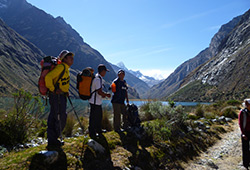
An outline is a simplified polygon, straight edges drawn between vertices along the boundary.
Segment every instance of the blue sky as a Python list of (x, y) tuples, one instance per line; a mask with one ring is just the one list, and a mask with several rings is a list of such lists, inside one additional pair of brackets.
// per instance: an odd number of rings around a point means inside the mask
[(26, 0), (30, 3), (55, 17), (61, 16), (76, 30), (80, 33), (86, 43), (96, 49), (110, 62), (115, 64), (121, 61), (130, 69), (137, 70), (141, 70), (144, 74), (156, 77), (157, 78), (162, 77), (166, 78), (177, 67), (182, 63), (198, 54), (202, 50), (209, 46), (209, 43), (213, 35), (219, 30), (220, 26), (228, 22), (233, 18), (246, 12), (250, 7), (250, 0), (154, 0), (56, 0)]

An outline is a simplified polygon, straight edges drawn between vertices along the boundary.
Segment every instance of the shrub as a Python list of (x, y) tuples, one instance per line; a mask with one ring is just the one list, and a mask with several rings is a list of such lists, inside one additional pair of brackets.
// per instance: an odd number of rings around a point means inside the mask
[(175, 102), (169, 99), (168, 102), (169, 105), (172, 109), (175, 105)]
[(41, 120), (39, 124), (37, 125), (38, 133), (37, 131), (37, 136), (40, 137), (46, 138), (47, 136), (46, 131), (47, 133), (47, 124), (46, 120)]
[(235, 107), (229, 107), (231, 106), (227, 107), (223, 109), (222, 108), (221, 115), (222, 115), (226, 117), (232, 118), (233, 119), (238, 117), (238, 116), (234, 108)]
[(205, 114), (204, 112), (204, 117), (207, 119), (214, 119), (216, 117), (214, 113), (210, 112), (206, 112)]
[(33, 97), (30, 92), (26, 92), (23, 90), (19, 90), (18, 92), (13, 94), (14, 98), (14, 105), (12, 110), (5, 119), (1, 122), (0, 127), (0, 144), (3, 144), (7, 146), (13, 146), (19, 143), (22, 143), (28, 140), (28, 137), (32, 135), (34, 133), (36, 125), (44, 108), (43, 109), (42, 103), (38, 97)]
[(176, 108), (172, 108), (169, 106), (160, 106), (164, 108), (163, 110), (167, 110), (166, 114), (162, 117), (159, 119), (154, 120), (149, 122), (145, 122), (144, 124), (144, 128), (148, 136), (152, 137), (155, 141), (167, 140), (171, 138), (173, 133), (181, 131), (182, 128), (185, 127), (185, 123), (184, 123), (187, 118), (187, 116), (184, 112), (184, 110), (182, 106), (177, 106)]
[(153, 118), (159, 118), (163, 117), (163, 115), (160, 111), (161, 106), (162, 108), (162, 103), (159, 101), (155, 101), (157, 102), (153, 102), (149, 104), (149, 112), (152, 114)]
[(73, 133), (73, 131), (76, 121), (73, 115), (69, 115), (67, 118), (66, 126), (65, 127), (63, 131), (63, 134), (67, 137), (71, 137)]
[(199, 117), (204, 117), (204, 111), (202, 105), (197, 105), (195, 112), (195, 114)]
[(189, 114), (188, 117), (189, 119), (194, 120), (198, 120), (200, 118), (198, 116), (191, 114)]
[(241, 105), (241, 101), (235, 100), (229, 100), (226, 102), (228, 105), (237, 106)]
[(155, 119), (153, 117), (153, 116), (149, 110), (149, 108), (150, 102), (146, 102), (148, 103), (144, 103), (140, 108), (141, 116), (141, 120), (143, 121), (147, 121)]

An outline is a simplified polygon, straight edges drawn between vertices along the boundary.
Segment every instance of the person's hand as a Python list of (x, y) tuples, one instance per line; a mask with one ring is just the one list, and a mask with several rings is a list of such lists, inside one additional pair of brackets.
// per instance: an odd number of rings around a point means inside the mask
[(127, 98), (126, 102), (128, 106), (129, 104), (129, 100)]
[(112, 94), (108, 93), (105, 95), (109, 98), (112, 96), (110, 95)]
[(242, 136), (242, 137), (244, 140), (248, 140), (247, 135), (246, 137), (243, 133)]

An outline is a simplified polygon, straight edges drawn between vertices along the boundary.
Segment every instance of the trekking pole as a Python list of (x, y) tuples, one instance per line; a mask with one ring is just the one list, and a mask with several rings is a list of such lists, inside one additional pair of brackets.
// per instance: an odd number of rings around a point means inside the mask
[(76, 117), (82, 130), (83, 135), (84, 133), (84, 127), (83, 127), (77, 114), (72, 102), (69, 96), (68, 97), (69, 101), (71, 105)]

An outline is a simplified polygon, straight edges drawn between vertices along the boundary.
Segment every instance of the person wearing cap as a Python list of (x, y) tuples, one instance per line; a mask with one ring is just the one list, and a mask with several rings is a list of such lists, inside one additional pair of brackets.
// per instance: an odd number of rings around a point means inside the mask
[(250, 99), (245, 99), (243, 103), (242, 104), (244, 108), (244, 109), (241, 110), (239, 114), (239, 124), (241, 132), (242, 146), (242, 152), (243, 166), (247, 168), (247, 170), (250, 162), (250, 153), (249, 149), (250, 135)]
[(106, 72), (109, 72), (105, 65), (101, 64), (98, 67), (98, 72), (95, 76), (92, 83), (91, 90), (92, 95), (90, 99), (89, 98), (90, 108), (89, 127), (89, 136), (92, 138), (94, 138), (98, 136), (102, 133), (102, 99), (106, 97), (110, 98), (111, 96), (110, 94), (103, 91), (104, 82), (103, 78), (106, 74)]
[(126, 107), (124, 103), (126, 98), (127, 105), (129, 102), (127, 91), (128, 87), (126, 82), (124, 79), (125, 75), (125, 71), (123, 70), (119, 70), (118, 73), (118, 77), (114, 80), (113, 81), (111, 85), (112, 92), (113, 92), (111, 101), (113, 108), (113, 113), (114, 115), (113, 120), (114, 130), (117, 132), (123, 131), (123, 129), (121, 129), (121, 115), (123, 115), (123, 128), (126, 129), (128, 125), (127, 120)]
[(70, 67), (73, 63), (74, 59), (74, 55), (73, 53), (66, 50), (63, 50), (59, 56), (60, 61), (61, 59), (61, 64), (59, 64), (51, 71), (46, 75), (45, 80), (46, 87), (49, 89), (49, 94), (50, 112), (48, 118), (47, 124), (48, 126), (47, 130), (48, 144), (47, 149), (49, 150), (53, 150), (57, 148), (60, 148), (62, 144), (58, 139), (60, 136), (66, 124), (67, 115), (66, 112), (67, 98), (69, 90), (69, 84), (70, 78), (69, 69)]

